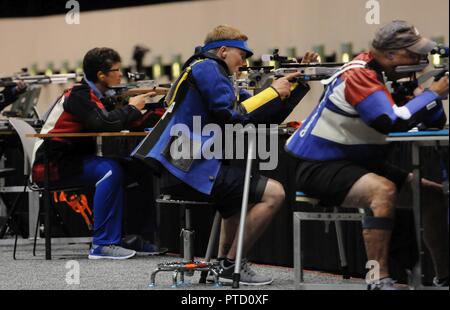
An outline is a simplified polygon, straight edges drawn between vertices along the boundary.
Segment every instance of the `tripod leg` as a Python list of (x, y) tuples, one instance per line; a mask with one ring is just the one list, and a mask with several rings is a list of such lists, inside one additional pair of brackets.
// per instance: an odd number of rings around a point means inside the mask
[(35, 231), (33, 247), (33, 256), (36, 256), (36, 247), (38, 231), (39, 223), (40, 222), (39, 219), (41, 212), (41, 204), (39, 204), (38, 216), (37, 217)]
[(17, 245), (18, 237), (18, 233), (16, 230), (15, 235), (14, 249), (13, 252), (13, 260), (16, 260), (16, 255)]

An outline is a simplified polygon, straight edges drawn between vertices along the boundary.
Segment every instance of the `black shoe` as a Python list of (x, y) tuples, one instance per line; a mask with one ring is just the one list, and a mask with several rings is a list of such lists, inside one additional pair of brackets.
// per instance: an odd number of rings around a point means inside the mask
[(434, 277), (433, 282), (433, 286), (436, 287), (449, 287), (449, 277), (447, 277), (443, 279), (440, 280), (436, 277)]
[(122, 238), (121, 242), (121, 246), (125, 248), (133, 250), (140, 253), (144, 253), (150, 255), (163, 255), (167, 253), (169, 249), (165, 248), (160, 248), (156, 245), (148, 241), (143, 239), (141, 236), (135, 235), (130, 235), (123, 238)]

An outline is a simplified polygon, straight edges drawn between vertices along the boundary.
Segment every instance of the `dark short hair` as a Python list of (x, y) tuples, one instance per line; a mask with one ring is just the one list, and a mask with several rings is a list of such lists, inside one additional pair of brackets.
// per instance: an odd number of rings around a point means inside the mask
[(104, 48), (95, 48), (88, 51), (83, 60), (83, 70), (85, 75), (87, 79), (93, 82), (97, 82), (97, 73), (100, 71), (105, 73), (112, 68), (113, 64), (121, 62), (121, 58), (119, 54), (114, 49), (108, 48), (102, 47)]

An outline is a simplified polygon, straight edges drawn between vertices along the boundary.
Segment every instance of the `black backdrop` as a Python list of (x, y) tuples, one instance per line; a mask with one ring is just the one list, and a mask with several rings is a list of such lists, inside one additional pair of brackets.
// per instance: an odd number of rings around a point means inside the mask
[[(287, 137), (280, 136), (279, 164), (276, 170), (262, 173), (283, 183), (286, 193), (286, 200), (281, 210), (251, 251), (249, 258), (252, 262), (292, 267), (293, 263), (292, 211), (307, 208), (295, 202), (295, 160), (284, 152), (282, 148)], [(128, 185), (138, 176), (141, 181), (141, 188), (133, 187), (127, 190), (127, 204), (125, 215), (124, 234), (139, 234), (150, 240), (153, 236), (155, 214), (152, 189), (152, 174), (139, 166), (125, 162)], [(302, 230), (305, 268), (333, 272), (338, 271), (338, 253), (334, 226), (330, 224), (330, 231), (326, 235), (323, 223), (305, 221)], [(391, 244), (391, 254), (390, 267), (394, 277), (404, 282), (406, 278), (405, 269), (413, 266), (417, 258), (417, 251), (412, 212), (411, 210), (397, 210), (396, 223)], [(346, 251), (350, 273), (363, 277), (365, 273), (366, 257), (362, 238), (361, 225), (357, 223), (345, 223), (343, 226)], [(182, 213), (177, 207), (163, 207), (161, 214), (161, 245), (168, 247), (171, 252), (180, 253), (180, 221)], [(214, 214), (214, 209), (206, 207), (193, 208), (193, 226), (196, 230), (195, 255), (203, 257), (205, 253)], [(18, 176), (7, 179), (7, 185), (22, 184), (23, 157), (16, 137), (11, 137), (8, 142), (8, 149), (5, 153), (7, 160), (6, 167), (18, 167)], [(139, 141), (138, 139), (109, 138), (104, 141), (103, 148), (104, 154), (116, 157), (127, 156)], [(89, 234), (80, 216), (64, 206), (55, 206), (61, 211), (71, 236), (85, 236)], [(438, 181), (442, 178), (438, 163), (439, 157), (432, 148), (422, 150), (424, 176)], [(391, 161), (406, 169), (410, 169), (410, 147), (405, 144), (400, 144), (394, 150)], [(27, 227), (27, 199), (24, 199), (20, 208), (21, 230), (24, 237), (28, 234)], [(425, 263), (425, 281), (431, 281), (433, 274), (431, 261), (428, 254)], [(64, 235), (57, 223), (53, 230), (54, 236)], [(10, 194), (8, 198), (12, 201), (14, 195)]]
[[(0, 0), (0, 18), (21, 17), (42, 16), (60, 14), (66, 14), (70, 9), (66, 9), (66, 4), (69, 0)], [(77, 0), (80, 6), (80, 12), (97, 10), (118, 8), (136, 6), (167, 3), (172, 2), (179, 2), (194, 1), (192, 0)]]
[[(248, 258), (252, 261), (258, 263), (293, 267), (293, 244), (292, 211), (297, 210), (312, 210), (305, 206), (295, 202), (295, 179), (296, 161), (283, 150), (287, 136), (280, 136), (279, 143), (279, 164), (276, 170), (261, 173), (282, 183), (285, 187), (286, 197), (284, 205), (266, 231), (254, 246)], [(329, 225), (329, 233), (325, 233), (324, 223), (314, 222), (304, 222), (302, 230), (305, 268), (334, 272), (339, 270), (338, 252), (334, 225)], [(407, 281), (405, 269), (411, 269), (417, 259), (417, 249), (412, 210), (396, 210), (396, 221), (391, 244), (390, 268), (393, 277), (403, 282)], [(140, 232), (150, 238), (150, 231), (146, 223), (154, 223), (152, 203), (148, 198), (151, 193), (151, 181), (146, 186), (145, 198), (135, 189), (134, 194), (126, 196), (129, 210), (127, 217), (128, 227), (134, 233)], [(360, 223), (349, 222), (343, 224), (344, 239), (350, 274), (362, 277), (366, 274), (365, 265), (367, 260), (365, 252)], [(160, 233), (162, 246), (168, 247), (171, 252), (180, 253), (180, 223), (184, 213), (176, 207), (163, 206), (161, 212), (161, 224)], [(199, 207), (192, 210), (193, 226), (196, 232), (195, 247), (195, 255), (204, 258), (214, 215), (212, 208)], [(441, 172), (438, 165), (439, 159), (438, 154), (431, 148), (427, 148), (421, 151), (421, 157), (425, 159), (423, 163), (423, 176), (437, 181), (441, 181)], [(409, 170), (411, 161), (410, 148), (409, 144), (398, 144), (393, 149), (390, 161), (403, 168)], [(104, 151), (117, 152), (118, 147), (128, 153), (138, 141), (127, 141), (114, 139), (104, 144)], [(425, 262), (425, 280), (430, 282), (434, 273), (429, 255)], [(135, 226), (138, 222), (140, 228)], [(256, 167), (256, 161), (252, 167)], [(144, 232), (142, 227), (146, 227)]]

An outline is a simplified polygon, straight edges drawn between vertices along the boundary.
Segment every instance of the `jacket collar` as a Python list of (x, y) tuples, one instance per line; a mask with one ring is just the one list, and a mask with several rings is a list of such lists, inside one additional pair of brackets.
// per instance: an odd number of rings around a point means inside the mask
[(185, 69), (191, 64), (195, 61), (201, 59), (210, 59), (216, 61), (221, 67), (224, 71), (224, 73), (228, 76), (232, 75), (231, 74), (226, 63), (221, 59), (213, 53), (209, 52), (201, 52), (195, 54), (188, 59), (183, 66), (183, 70)]

